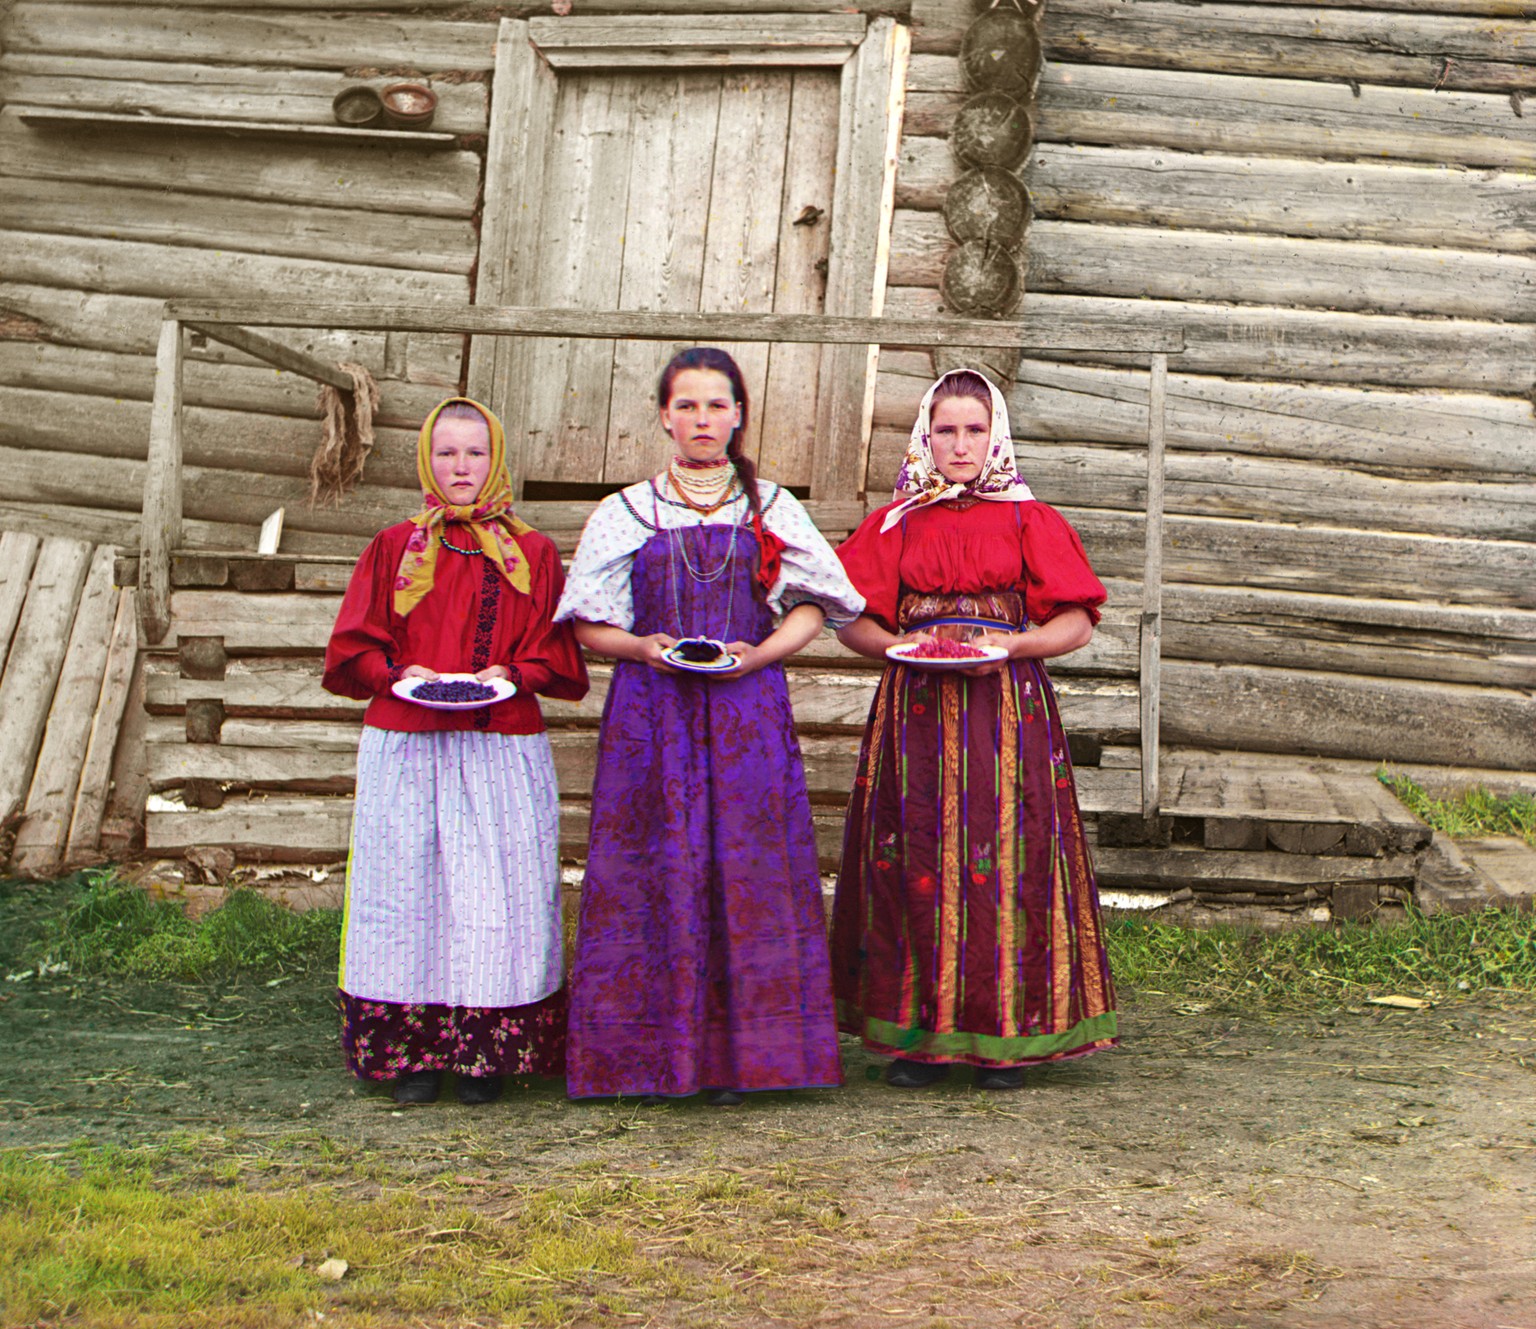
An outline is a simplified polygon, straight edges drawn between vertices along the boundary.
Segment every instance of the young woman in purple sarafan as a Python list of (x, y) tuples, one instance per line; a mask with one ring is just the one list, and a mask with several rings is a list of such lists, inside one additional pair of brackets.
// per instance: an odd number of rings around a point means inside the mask
[[(588, 861), (572, 977), (567, 1079), (571, 1097), (630, 1095), (652, 1100), (709, 1090), (716, 1105), (734, 1105), (746, 1091), (838, 1085), (841, 1079), (813, 825), (781, 660), (814, 639), (824, 622), (849, 623), (863, 607), (831, 549), (792, 494), (758, 479), (741, 446), (750, 408), (740, 369), (722, 350), (695, 348), (675, 356), (661, 376), (657, 400), (675, 454), (665, 473), (606, 498), (587, 523), (556, 618), (574, 620), (583, 645), (618, 660), (602, 720)], [(666, 655), (682, 638), (715, 638), (738, 662), (713, 674), (676, 670)]]

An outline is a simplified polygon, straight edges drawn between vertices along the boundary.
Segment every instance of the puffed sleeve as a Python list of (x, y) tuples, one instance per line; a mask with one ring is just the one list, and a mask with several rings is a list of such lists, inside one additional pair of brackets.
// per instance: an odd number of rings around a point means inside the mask
[(1028, 617), (1032, 622), (1043, 623), (1065, 610), (1076, 607), (1086, 610), (1095, 624), (1099, 621), (1099, 608), (1108, 596), (1105, 588), (1094, 572), (1079, 538), (1072, 526), (1054, 509), (1041, 502), (1022, 503), (1021, 539), (1025, 576), (1025, 594)]
[(563, 700), (578, 701), (588, 692), (589, 684), (586, 668), (570, 622), (555, 622), (553, 616), (565, 585), (564, 573), (553, 543), (540, 538), (531, 570), (531, 613), (520, 639), (513, 647), (512, 663), (520, 674), (524, 690)]
[(386, 532), (374, 538), (355, 565), (327, 647), (322, 684), (331, 693), (359, 700), (370, 700), (385, 691), (400, 675), (394, 656), (397, 649), (392, 608), (393, 587), (398, 563), (398, 551), (394, 550)]
[(853, 621), (864, 609), (864, 600), (849, 578), (839, 558), (798, 500), (782, 487), (773, 494), (764, 514), (765, 529), (785, 543), (780, 555), (780, 573), (767, 597), (769, 606), (780, 615), (802, 603), (814, 603), (823, 610), (828, 624), (836, 629)]
[(884, 534), (879, 530), (888, 508), (881, 508), (867, 517), (853, 534), (837, 548), (836, 552), (849, 578), (865, 601), (864, 613), (892, 632), (898, 632), (897, 618), (900, 592), (900, 561), (904, 536), (904, 525), (900, 523)]
[(554, 613), (556, 623), (578, 618), (588, 622), (613, 625), (628, 631), (633, 627), (632, 571), (634, 556), (650, 532), (631, 515), (619, 494), (605, 497), (588, 519), (571, 566), (569, 576)]

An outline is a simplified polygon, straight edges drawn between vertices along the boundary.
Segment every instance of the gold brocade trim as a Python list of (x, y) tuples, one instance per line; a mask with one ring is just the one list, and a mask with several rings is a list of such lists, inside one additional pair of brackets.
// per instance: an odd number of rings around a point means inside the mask
[(1017, 769), (1019, 736), (1015, 692), (1016, 684), (1011, 674), (1003, 675), (999, 723), (997, 788), (998, 806), (997, 923), (998, 995), (1002, 1037), (1012, 1038), (1019, 1034), (1016, 994), (1017, 945), (1015, 936), (1018, 894), (1016, 825)]
[(962, 681), (956, 674), (948, 673), (939, 676), (940, 723), (943, 742), (943, 758), (941, 796), (941, 901), (938, 925), (940, 946), (935, 1031), (940, 1034), (954, 1032), (956, 1025), (959, 982), (959, 945), (962, 922), (961, 853), (961, 819), (960, 720)]
[(1067, 863), (1061, 847), (1058, 823), (1051, 848), (1052, 881), (1051, 906), (1051, 1002), (1050, 1029), (1061, 1029), (1071, 1022), (1071, 938), (1067, 910), (1067, 884), (1070, 880)]
[(1093, 1016), (1112, 1008), (1113, 994), (1106, 992), (1100, 965), (1103, 954), (1100, 935), (1099, 912), (1092, 868), (1086, 851), (1074, 796), (1070, 815), (1076, 834), (1074, 838), (1075, 878), (1079, 883), (1079, 927), (1086, 1015)]

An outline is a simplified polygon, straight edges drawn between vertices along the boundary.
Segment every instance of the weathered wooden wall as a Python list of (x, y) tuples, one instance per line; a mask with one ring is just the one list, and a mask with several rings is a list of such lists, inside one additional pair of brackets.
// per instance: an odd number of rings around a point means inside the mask
[[(1321, 10), (1290, 3), (1170, 3), (1165, 0), (1047, 0), (1036, 144), (1023, 170), (1037, 217), (1028, 234), (1023, 315), (1050, 309), (1152, 320), (1185, 328), (1188, 350), (1171, 361), (1168, 432), (1164, 738), (1177, 743), (1536, 769), (1536, 321), (1536, 113), (1520, 95), (1536, 87), (1536, 10), (1507, 0), (1371, 1)], [(1139, 564), (1147, 372), (1132, 357), (1026, 359), (1010, 399), (1021, 467), (1039, 495), (1069, 512), (1102, 572), (1132, 578)], [(960, 169), (945, 137), (964, 95), (957, 52), (976, 0), (913, 0), (914, 45), (891, 257), (888, 313), (936, 311), (947, 238), (938, 208)], [(926, 354), (882, 356), (868, 486), (873, 498), (891, 485), (930, 366)]]

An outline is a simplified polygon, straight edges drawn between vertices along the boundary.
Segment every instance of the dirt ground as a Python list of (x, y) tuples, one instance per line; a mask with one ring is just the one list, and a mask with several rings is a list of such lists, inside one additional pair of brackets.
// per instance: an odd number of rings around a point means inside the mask
[[(368, 1149), (424, 1178), (452, 1176), (472, 1203), (494, 1204), (511, 1186), (571, 1175), (664, 1178), (712, 1170), (791, 1179), (834, 1205), (839, 1220), (830, 1238), (808, 1238), (796, 1260), (764, 1276), (760, 1316), (734, 1324), (1332, 1327), (1375, 1329), (1536, 1329), (1536, 1000), (1482, 997), (1414, 1012), (1361, 1005), (1303, 1017), (1237, 1015), (1146, 992), (1125, 995), (1121, 1048), (1035, 1074), (1021, 1093), (980, 1095), (963, 1076), (928, 1091), (893, 1091), (878, 1080), (878, 1063), (847, 1041), (845, 1089), (757, 1096), (741, 1109), (568, 1102), (554, 1083), (520, 1087), (491, 1108), (467, 1109), (451, 1101), (408, 1111), (342, 1073), (327, 974), (218, 989), (36, 978), (0, 985), (0, 1044), (5, 1047), (0, 1145), (40, 1148), (81, 1140), (139, 1145), (187, 1133), (310, 1154), (330, 1143)], [(712, 1324), (706, 1308), (666, 1305), (628, 1322), (593, 1313), (590, 1324)]]

